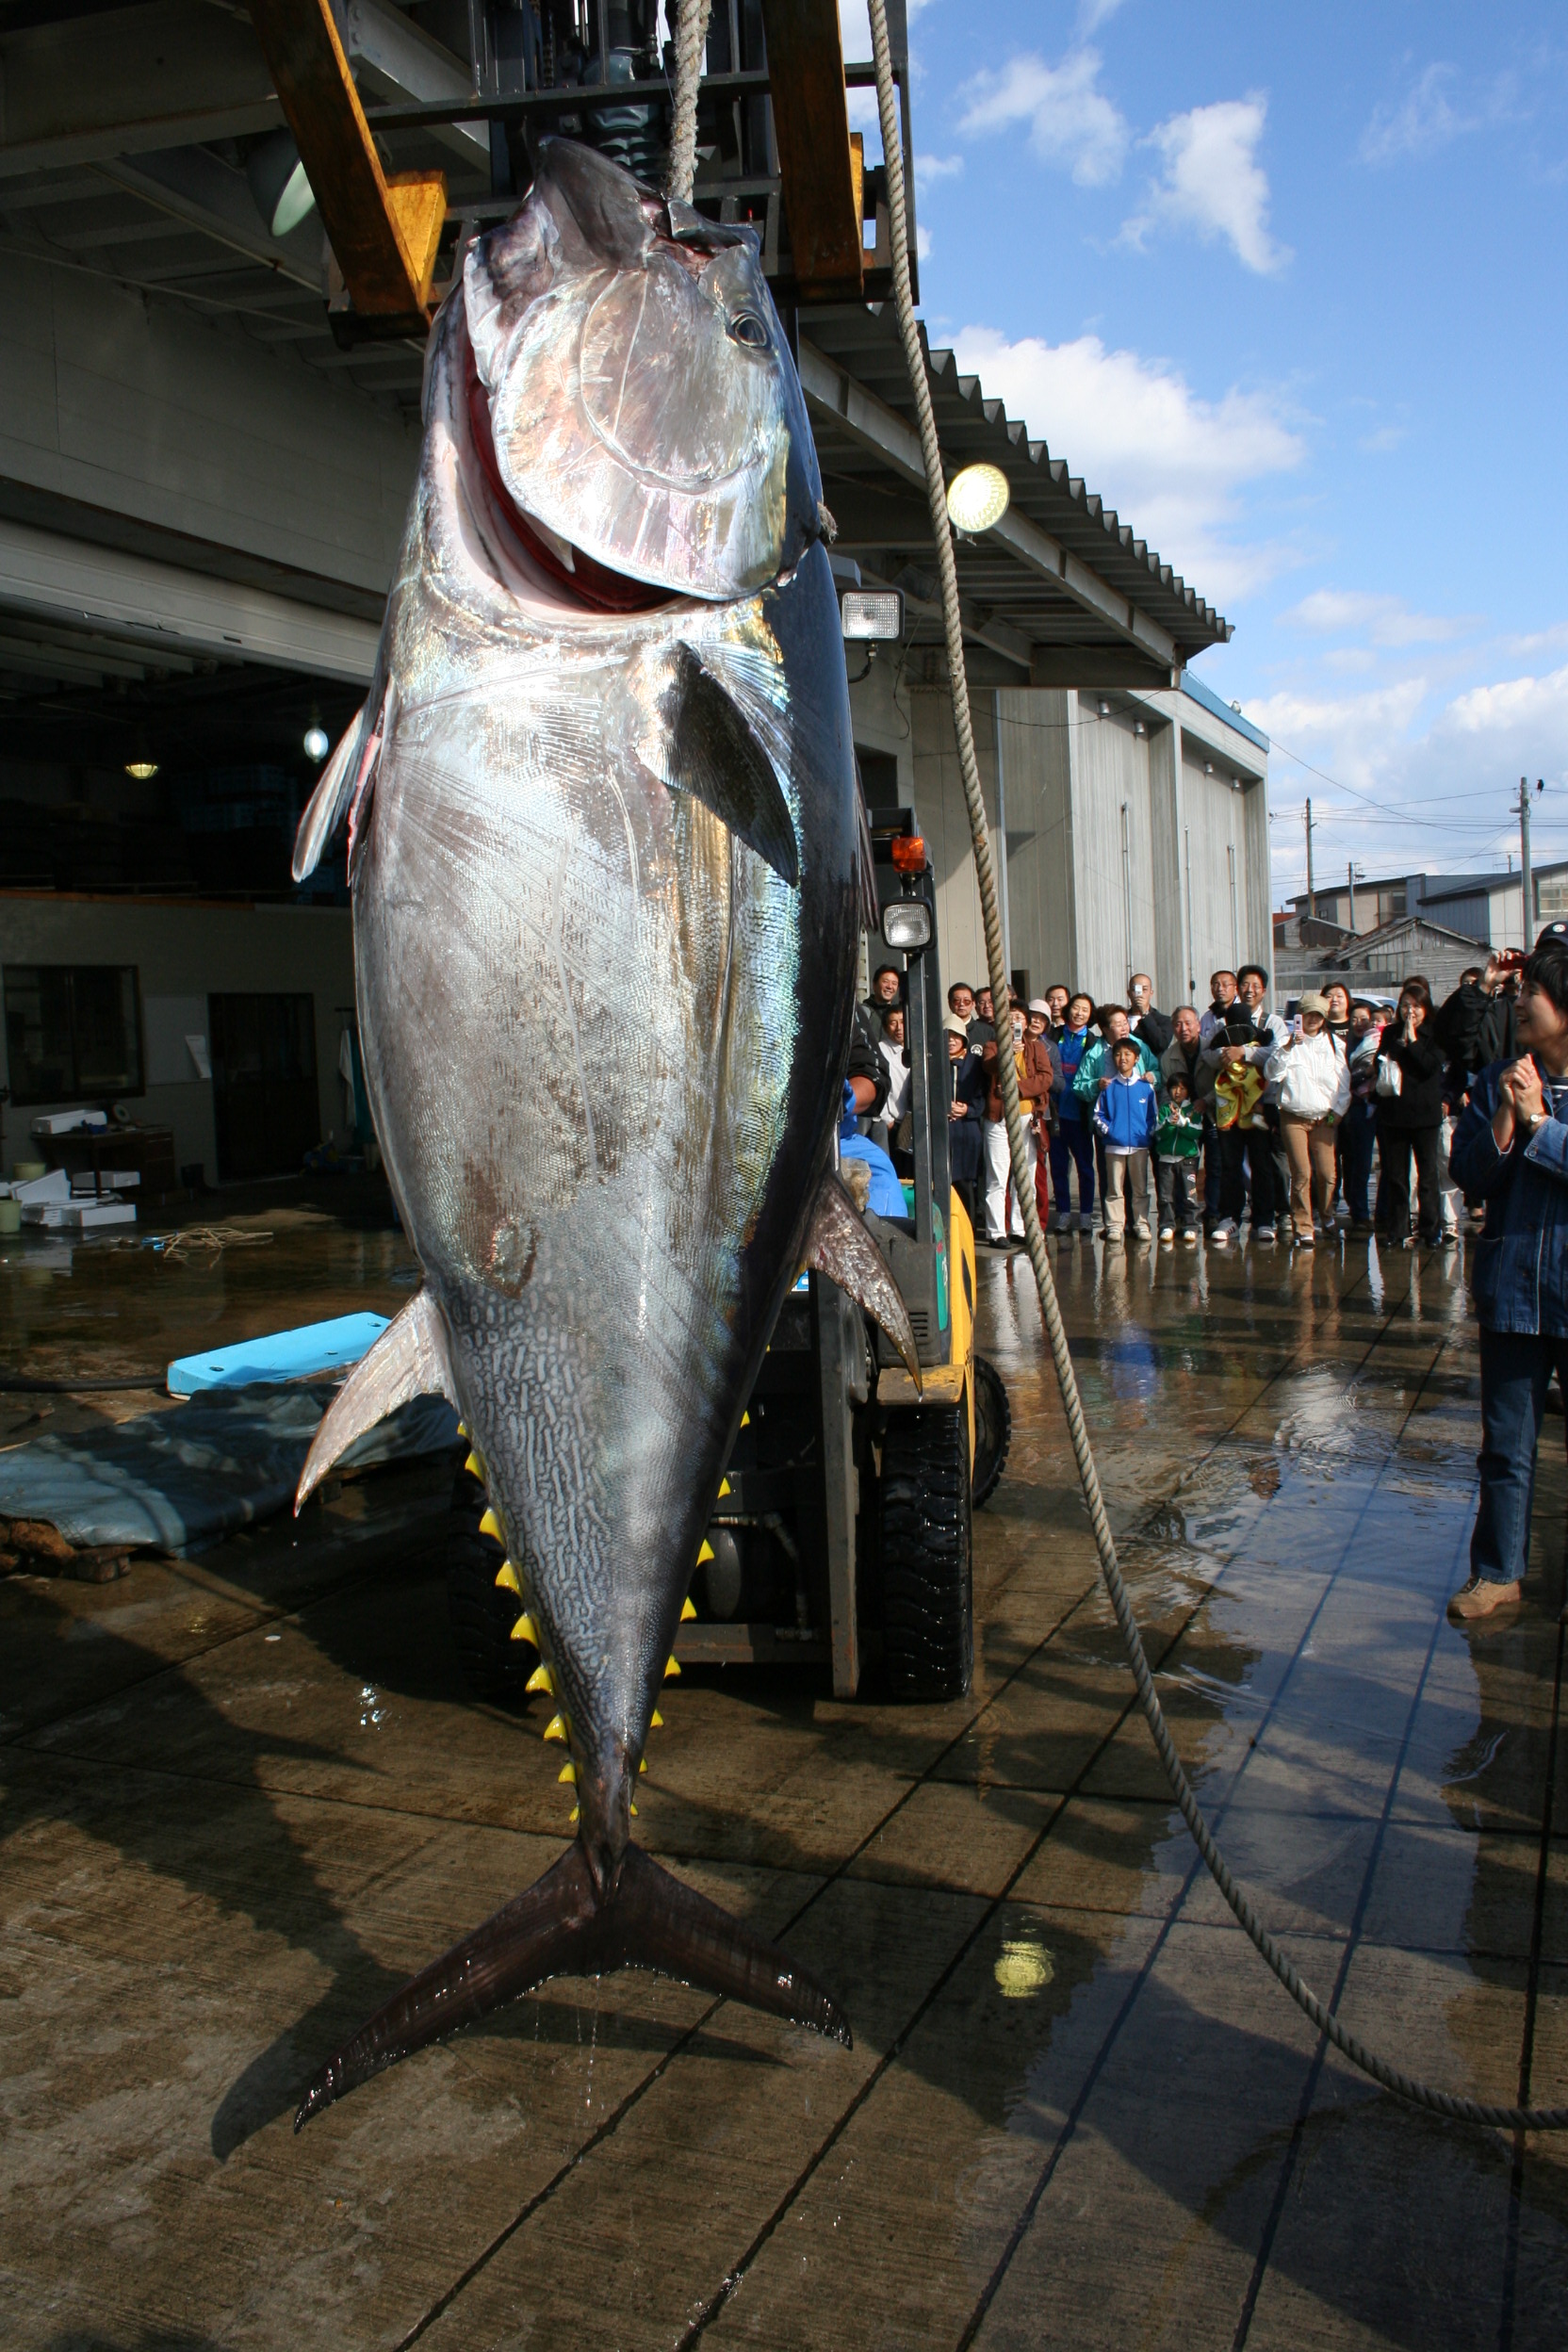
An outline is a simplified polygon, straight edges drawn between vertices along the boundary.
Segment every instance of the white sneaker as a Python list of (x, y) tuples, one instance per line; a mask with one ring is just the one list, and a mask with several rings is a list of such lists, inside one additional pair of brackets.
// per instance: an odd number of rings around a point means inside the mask
[(1199, 1237), (1197, 1231), (1190, 1226), (1183, 1230), (1181, 1237), (1184, 1243), (1196, 1245)]
[(1252, 1237), (1258, 1244), (1274, 1244), (1277, 1238), (1276, 1228), (1271, 1224), (1256, 1227)]
[(1235, 1221), (1229, 1218), (1222, 1218), (1213, 1229), (1210, 1235), (1211, 1241), (1219, 1244), (1228, 1244), (1236, 1238), (1237, 1228)]
[(1159, 1238), (1162, 1244), (1168, 1242), (1174, 1241), (1174, 1226), (1168, 1224), (1160, 1226)]

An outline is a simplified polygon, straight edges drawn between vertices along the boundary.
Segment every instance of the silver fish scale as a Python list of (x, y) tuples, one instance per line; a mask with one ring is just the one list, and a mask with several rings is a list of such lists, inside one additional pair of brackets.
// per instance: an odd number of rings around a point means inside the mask
[[(394, 1188), (451, 1335), (453, 1371), (570, 1728), (583, 1813), (624, 1823), (624, 1807), (727, 1447), (778, 1296), (793, 1273), (835, 1108), (854, 959), (852, 786), (835, 599), (821, 549), (810, 551), (788, 587), (727, 606), (683, 604), (613, 622), (519, 599), (496, 574), (505, 535), (465, 443), (460, 314), (434, 366), (425, 463), (388, 622), (390, 695), (381, 759), (354, 874), (355, 952), (367, 1080)], [(662, 781), (671, 757), (665, 702), (678, 641), (692, 646), (768, 752), (796, 831), (800, 885), (792, 889), (700, 801)], [(824, 690), (796, 707), (791, 661), (823, 670)]]

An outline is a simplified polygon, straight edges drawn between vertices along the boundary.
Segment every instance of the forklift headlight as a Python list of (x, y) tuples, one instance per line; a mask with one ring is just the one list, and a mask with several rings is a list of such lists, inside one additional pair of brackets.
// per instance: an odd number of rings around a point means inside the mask
[(845, 590), (841, 600), (841, 632), (845, 641), (897, 642), (904, 633), (904, 597), (898, 590), (870, 590), (854, 588)]
[(918, 901), (900, 900), (890, 903), (883, 910), (882, 934), (886, 945), (890, 949), (907, 954), (922, 950), (929, 945), (932, 935), (931, 912), (927, 906)]

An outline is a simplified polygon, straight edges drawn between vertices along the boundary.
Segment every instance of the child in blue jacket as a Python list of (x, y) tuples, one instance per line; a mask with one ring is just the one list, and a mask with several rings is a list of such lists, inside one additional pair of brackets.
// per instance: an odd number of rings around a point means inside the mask
[(1129, 1037), (1117, 1039), (1110, 1049), (1115, 1074), (1099, 1095), (1093, 1109), (1093, 1124), (1103, 1144), (1105, 1162), (1104, 1217), (1107, 1239), (1123, 1237), (1126, 1228), (1128, 1202), (1132, 1203), (1134, 1237), (1141, 1242), (1150, 1241), (1150, 1229), (1145, 1211), (1148, 1194), (1149, 1155), (1159, 1119), (1155, 1087), (1140, 1074), (1137, 1040)]

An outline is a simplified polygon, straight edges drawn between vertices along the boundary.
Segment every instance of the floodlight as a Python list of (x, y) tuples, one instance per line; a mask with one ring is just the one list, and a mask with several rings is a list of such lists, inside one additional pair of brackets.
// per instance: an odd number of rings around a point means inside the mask
[(987, 531), (1002, 520), (1010, 503), (1010, 487), (1005, 475), (997, 466), (979, 462), (963, 468), (947, 486), (947, 504), (950, 522), (955, 530), (968, 536)]
[(890, 903), (884, 909), (881, 928), (885, 944), (890, 948), (906, 954), (919, 951), (929, 945), (931, 938), (931, 915), (929, 907), (921, 901), (900, 899)]
[(283, 126), (262, 138), (252, 150), (246, 163), (246, 174), (253, 201), (270, 236), (284, 238), (315, 209), (316, 200), (291, 131)]
[(904, 600), (901, 591), (890, 589), (867, 590), (847, 588), (841, 599), (841, 631), (845, 641), (895, 642), (903, 636)]

